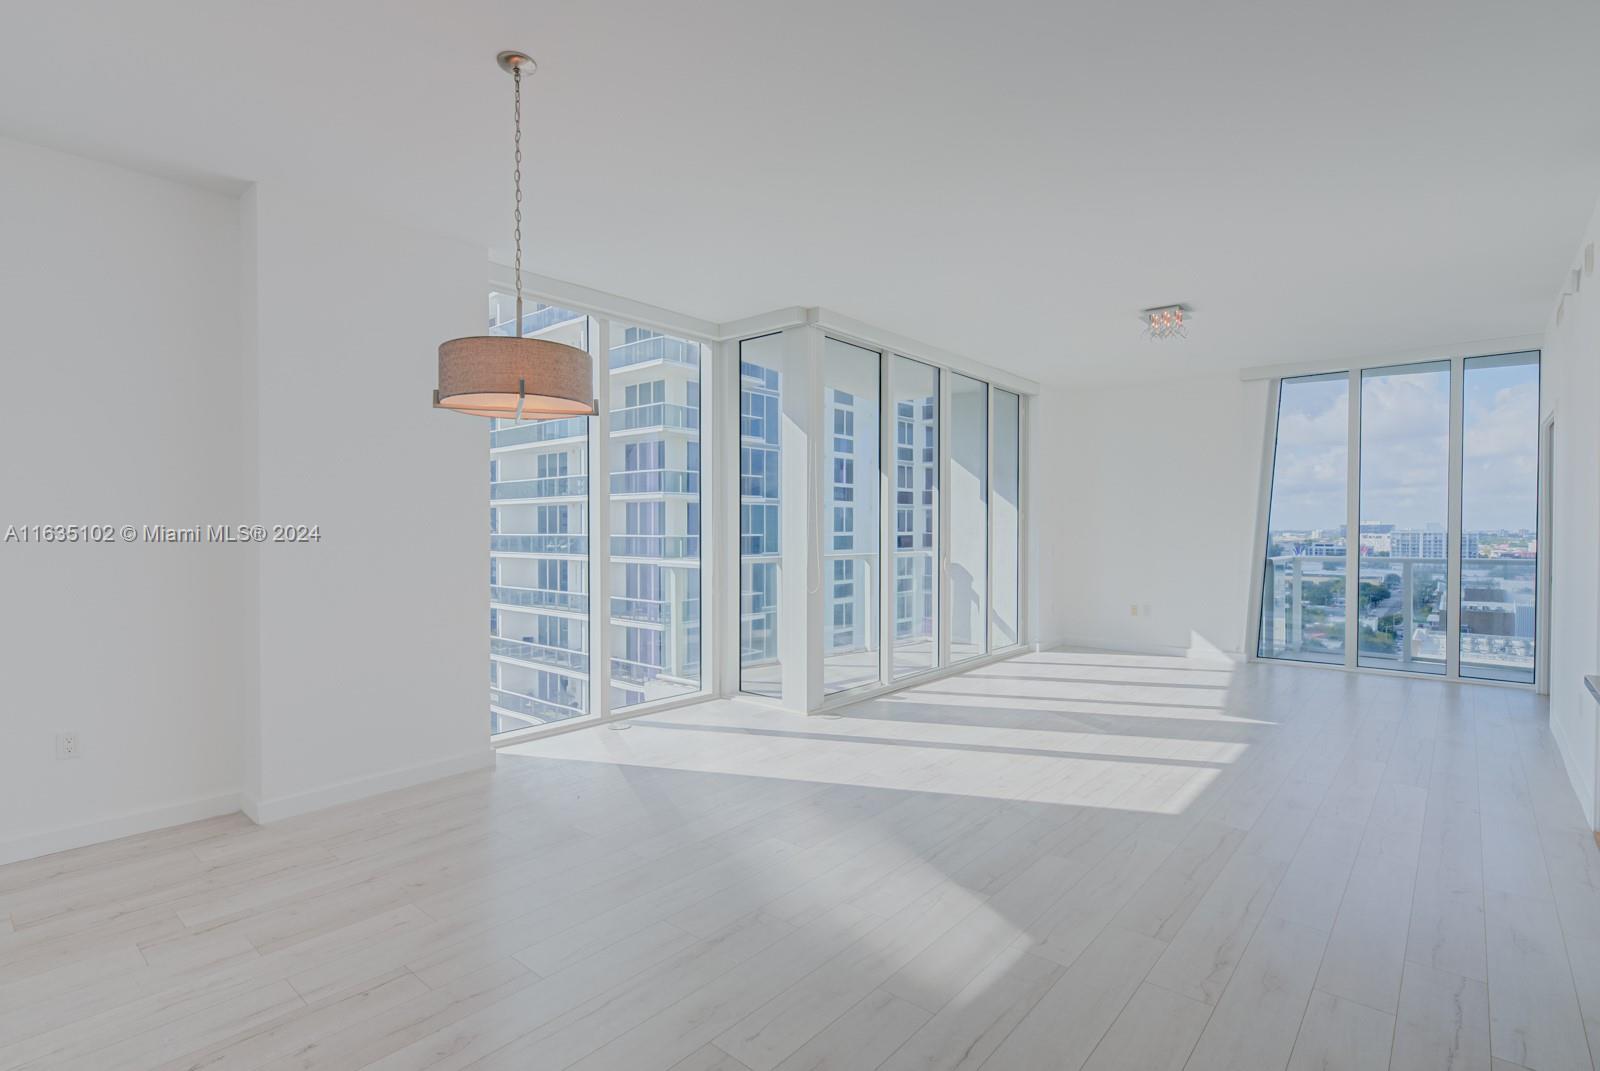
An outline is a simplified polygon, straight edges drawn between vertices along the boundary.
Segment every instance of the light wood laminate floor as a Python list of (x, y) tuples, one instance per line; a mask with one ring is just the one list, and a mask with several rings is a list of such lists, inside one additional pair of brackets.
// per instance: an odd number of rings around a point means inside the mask
[(640, 719), (626, 733), (597, 728), (504, 750), (493, 773), (465, 775), (258, 829), (237, 815), (0, 868), (0, 1068), (530, 1069), (740, 1071), (971, 1069), (1560, 1069), (1592, 1068), (1589, 1040), (1600, 1027), (1600, 858), (1547, 731), (1544, 703), (1527, 692), (1287, 667), (1059, 651), (1021, 657), (854, 708), (841, 718), (804, 718), (728, 701)]

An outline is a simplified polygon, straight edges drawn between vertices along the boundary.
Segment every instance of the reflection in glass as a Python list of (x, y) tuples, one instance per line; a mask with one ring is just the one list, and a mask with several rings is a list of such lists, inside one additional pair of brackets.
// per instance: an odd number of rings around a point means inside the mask
[(1532, 683), (1535, 669), (1537, 556), (1538, 552), (1539, 353), (1528, 352), (1466, 359), (1463, 379), (1462, 568), (1460, 620), (1460, 672), (1463, 677)]
[(893, 359), (894, 463), (894, 634), (893, 675), (897, 678), (934, 668), (938, 663), (937, 623), (938, 617), (937, 561), (938, 501), (938, 369), (899, 355)]
[(1449, 438), (1450, 365), (1445, 361), (1363, 371), (1361, 376), (1360, 511), (1360, 573), (1357, 597), (1358, 662), (1360, 666), (1442, 674), (1446, 671)]
[(879, 396), (880, 354), (828, 337), (824, 347), (821, 495), (822, 581), (824, 588), (822, 635), (824, 690), (829, 693), (879, 681)]
[(1284, 379), (1281, 384), (1272, 477), (1258, 653), (1260, 657), (1343, 664), (1345, 648), (1345, 603), (1349, 376), (1345, 373)]
[(701, 672), (701, 559), (700, 432), (701, 344), (640, 327), (612, 323), (608, 360), (610, 457), (610, 594), (611, 662), (609, 673), (612, 710), (700, 691)]
[[(490, 420), (490, 732), (499, 733), (580, 717), (589, 712), (588, 545), (588, 434), (591, 417), (540, 421)], [(520, 333), (588, 349), (589, 323), (584, 313), (526, 301)], [(512, 336), (517, 330), (512, 294), (490, 294), (489, 333)]]
[(1020, 643), (1019, 539), (1020, 535), (1020, 399), (1018, 395), (995, 387), (994, 395), (993, 532), (993, 551), (991, 591), (993, 605), (991, 647), (997, 650)]
[(778, 647), (779, 637), (781, 386), (779, 367), (783, 350), (782, 334), (773, 334), (740, 342), (740, 658), (742, 691), (773, 697), (782, 694)]
[(956, 373), (950, 373), (949, 452), (950, 541), (948, 579), (951, 607), (951, 663), (984, 654), (987, 649), (988, 467), (988, 384)]

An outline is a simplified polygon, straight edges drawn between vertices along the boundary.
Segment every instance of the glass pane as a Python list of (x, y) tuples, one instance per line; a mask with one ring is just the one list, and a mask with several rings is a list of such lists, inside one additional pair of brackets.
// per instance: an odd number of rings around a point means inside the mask
[(640, 327), (613, 322), (609, 351), (610, 545), (611, 710), (698, 692), (701, 679), (701, 511), (700, 432), (701, 344)]
[(1538, 533), (1539, 407), (1539, 353), (1531, 352), (1469, 359), (1464, 362), (1463, 403), (1462, 558), (1460, 668), (1461, 676), (1530, 683), (1534, 680)]
[(1338, 374), (1284, 379), (1281, 385), (1272, 478), (1258, 652), (1259, 657), (1343, 664), (1345, 648), (1346, 611), (1345, 601), (1346, 557), (1349, 376)]
[(821, 537), (824, 595), (822, 633), (824, 691), (830, 693), (880, 680), (879, 653), (879, 398), (880, 354), (830, 338), (825, 343), (823, 368)]
[(740, 342), (740, 630), (741, 690), (774, 698), (781, 695), (781, 674), (778, 660), (780, 549), (780, 478), (781, 378), (778, 370), (783, 354), (783, 335), (773, 334)]
[(1359, 666), (1442, 674), (1446, 671), (1448, 474), (1450, 363), (1435, 362), (1362, 372), (1360, 468), (1360, 574), (1357, 606)]
[[(498, 733), (579, 717), (589, 712), (588, 497), (588, 417), (541, 421), (490, 421), (490, 731)], [(526, 336), (551, 339), (588, 349), (589, 321), (579, 312), (525, 301), (522, 325)], [(490, 295), (489, 333), (511, 336), (517, 326), (512, 295), (496, 293)]]
[(1020, 643), (1019, 537), (1020, 471), (1020, 399), (1016, 394), (994, 388), (993, 538), (994, 542), (991, 583), (993, 605), (991, 647), (996, 650)]
[(938, 369), (898, 355), (893, 360), (892, 381), (894, 412), (894, 633), (893, 676), (899, 678), (938, 666), (937, 622), (938, 618), (937, 562), (938, 502)]
[(988, 384), (951, 372), (949, 423), (950, 447), (950, 547), (948, 577), (951, 605), (951, 661), (956, 662), (984, 653), (987, 647), (988, 481), (987, 467), (988, 405)]

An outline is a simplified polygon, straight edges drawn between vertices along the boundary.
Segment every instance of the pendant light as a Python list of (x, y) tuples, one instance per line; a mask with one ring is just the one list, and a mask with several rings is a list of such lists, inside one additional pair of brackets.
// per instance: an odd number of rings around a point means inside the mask
[(472, 415), (522, 420), (594, 415), (592, 358), (585, 350), (551, 340), (522, 337), (523, 311), (522, 283), (521, 94), (523, 73), (536, 71), (536, 63), (522, 52), (506, 51), (497, 56), (498, 65), (513, 77), (515, 134), (514, 169), (515, 202), (514, 217), (516, 329), (512, 336), (487, 335), (458, 338), (441, 344), (438, 351), (438, 388), (434, 393), (434, 406)]

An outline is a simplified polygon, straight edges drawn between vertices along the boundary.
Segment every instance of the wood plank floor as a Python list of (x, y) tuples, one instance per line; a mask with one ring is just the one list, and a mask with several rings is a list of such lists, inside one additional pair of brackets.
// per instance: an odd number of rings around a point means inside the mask
[(638, 719), (626, 733), (597, 728), (501, 751), (494, 772), (466, 775), (262, 828), (228, 817), (0, 868), (0, 1068), (613, 1069), (632, 1071), (1359, 1069), (1593, 1069), (1590, 1041), (1600, 1030), (1600, 855), (1562, 770), (1539, 699), (1522, 691), (1288, 668), (1061, 650), (1017, 658), (852, 709), (842, 717), (802, 718), (732, 701)]

